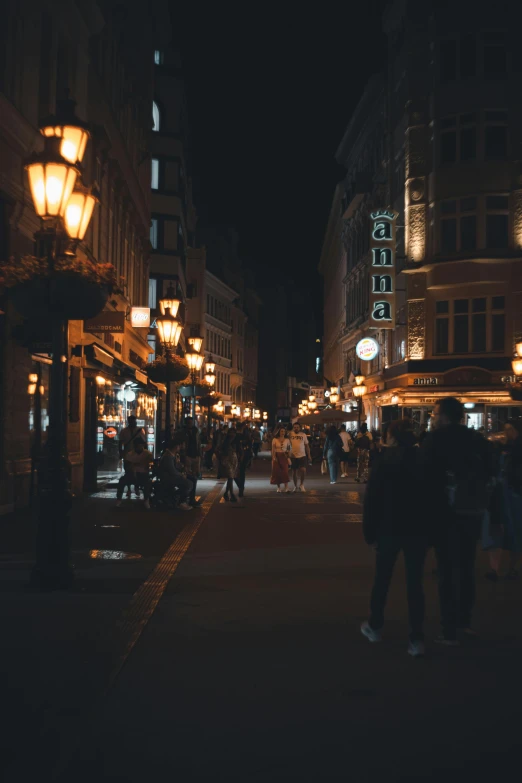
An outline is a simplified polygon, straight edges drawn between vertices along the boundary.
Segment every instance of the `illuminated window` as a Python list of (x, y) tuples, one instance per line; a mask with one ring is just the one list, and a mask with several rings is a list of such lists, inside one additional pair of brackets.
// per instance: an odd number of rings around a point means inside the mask
[(157, 65), (161, 65), (163, 62), (163, 52), (159, 50), (155, 50), (154, 53), (154, 63)]
[(152, 113), (153, 123), (153, 131), (160, 131), (160, 115), (159, 108), (156, 102), (153, 101)]
[(154, 277), (149, 279), (148, 304), (149, 308), (154, 310), (157, 305), (157, 281)]
[(153, 249), (158, 249), (158, 220), (153, 218), (151, 221), (150, 234), (150, 241)]
[(152, 158), (151, 163), (151, 188), (155, 190), (159, 188), (159, 160)]

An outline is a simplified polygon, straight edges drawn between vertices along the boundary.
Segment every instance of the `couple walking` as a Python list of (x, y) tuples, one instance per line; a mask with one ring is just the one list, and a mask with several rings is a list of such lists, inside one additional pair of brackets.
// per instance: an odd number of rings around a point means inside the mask
[(458, 646), (458, 633), (473, 635), (470, 626), (475, 597), (475, 553), (483, 516), (488, 502), (487, 487), (492, 475), (492, 462), (488, 443), (482, 436), (461, 424), (464, 414), (463, 406), (457, 399), (448, 397), (441, 401), (435, 412), (434, 431), (427, 436), (420, 449), (417, 445), (409, 420), (392, 421), (387, 432), (387, 448), (371, 474), (364, 502), (363, 531), (366, 542), (376, 550), (374, 585), (371, 596), (369, 620), (361, 625), (361, 632), (372, 642), (380, 642), (384, 620), (384, 610), (395, 563), (400, 552), (404, 554), (410, 630), (408, 653), (415, 657), (424, 654), (424, 636), (423, 629), (425, 606), (423, 587), (424, 565), (429, 546), (434, 546), (437, 562), (442, 634), (436, 641), (449, 646)]
[[(285, 427), (280, 426), (272, 442), (272, 471), (270, 483), (277, 485), (277, 492), (296, 492), (299, 486), (301, 492), (305, 492), (306, 464), (311, 461), (310, 450), (307, 435), (301, 431), (301, 426), (297, 422), (292, 426), (292, 431), (287, 434)], [(294, 489), (290, 491), (288, 487), (289, 479), (289, 467), (292, 467)], [(281, 485), (285, 487), (281, 491)], [(300, 478), (300, 484), (297, 483)]]

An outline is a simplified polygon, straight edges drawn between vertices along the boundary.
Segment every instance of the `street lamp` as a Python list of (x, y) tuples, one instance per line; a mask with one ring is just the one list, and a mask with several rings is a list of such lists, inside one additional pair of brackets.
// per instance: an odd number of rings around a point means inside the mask
[[(192, 418), (195, 419), (196, 386), (197, 373), (200, 371), (204, 361), (204, 355), (197, 352), (187, 352), (185, 355), (189, 369), (191, 372), (191, 378), (193, 389), (191, 412)], [(200, 347), (203, 342), (201, 338), (188, 338), (191, 339), (196, 339), (201, 340)]]
[[(205, 379), (206, 383), (211, 387), (213, 387), (216, 379), (215, 373), (215, 363), (211, 354), (205, 364), (205, 372), (206, 370)], [(210, 433), (211, 421), (211, 402), (209, 399), (208, 412), (208, 423), (209, 431)]]
[[(74, 117), (74, 102), (66, 101), (61, 104), (62, 118), (53, 117), (39, 129), (45, 139), (43, 151), (32, 156), (25, 165), (35, 212), (42, 219), (42, 226), (35, 236), (41, 254), (46, 257), (50, 283), (53, 279), (56, 262), (65, 252), (74, 255), (75, 243), (83, 239), (97, 199), (83, 189), (73, 193), (80, 173), (77, 163), (82, 159), (89, 136), (86, 125)], [(73, 583), (73, 573), (70, 566), (68, 537), (69, 515), (72, 503), (67, 470), (67, 420), (64, 402), (67, 398), (68, 358), (67, 338), (68, 334), (68, 320), (51, 309), (49, 315), (51, 326), (52, 362), (49, 395), (49, 429), (45, 458), (40, 460), (38, 485), (40, 500), (36, 550), (36, 561), (31, 577), (33, 584), (48, 588), (67, 588)]]
[(361, 424), (362, 408), (362, 399), (367, 390), (366, 386), (364, 384), (365, 377), (360, 371), (354, 375), (355, 380), (356, 384), (352, 389), (353, 395), (357, 399), (358, 409), (358, 427), (360, 428)]
[(187, 342), (196, 353), (199, 353), (201, 349), (203, 342), (203, 338), (193, 336), (188, 338)]
[(307, 406), (310, 411), (312, 411), (316, 409), (318, 404), (317, 404), (315, 395), (310, 395), (308, 399)]
[(512, 368), (513, 372), (517, 377), (522, 375), (522, 358), (515, 357), (512, 361)]
[(179, 342), (182, 330), (182, 326), (176, 317), (180, 302), (175, 296), (174, 288), (170, 286), (166, 293), (166, 297), (159, 300), (159, 305), (161, 316), (156, 318), (159, 338), (165, 352), (166, 366), (166, 400), (165, 423), (165, 443), (168, 445), (170, 439), (171, 417), (171, 384), (170, 377), (171, 357)]

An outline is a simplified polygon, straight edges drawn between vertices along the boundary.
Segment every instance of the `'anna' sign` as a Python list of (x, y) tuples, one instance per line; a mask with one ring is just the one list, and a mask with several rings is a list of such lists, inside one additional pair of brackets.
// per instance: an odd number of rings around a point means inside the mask
[(371, 214), (371, 235), (370, 239), (371, 261), (370, 286), (370, 327), (376, 328), (391, 329), (395, 327), (395, 290), (396, 256), (395, 223), (398, 214), (392, 211), (379, 210)]

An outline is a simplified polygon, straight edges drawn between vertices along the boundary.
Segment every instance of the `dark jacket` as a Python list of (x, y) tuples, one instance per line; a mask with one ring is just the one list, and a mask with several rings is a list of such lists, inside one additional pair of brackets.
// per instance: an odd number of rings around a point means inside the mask
[(201, 456), (201, 439), (199, 431), (195, 426), (189, 428), (185, 426), (183, 429), (184, 441), (184, 455), (194, 459)]
[(159, 471), (158, 471), (160, 480), (173, 483), (183, 477), (177, 465), (175, 456), (166, 450), (161, 457), (159, 465)]
[(324, 445), (323, 452), (323, 457), (326, 458), (329, 451), (334, 451), (335, 455), (339, 457), (341, 456), (343, 449), (343, 442), (338, 434), (332, 439), (328, 437), (327, 438)]
[(450, 509), (447, 495), (448, 473), (458, 474), (463, 465), (467, 464), (470, 458), (478, 457), (477, 463), (480, 473), (480, 482), (485, 486), (493, 476), (495, 472), (493, 453), (490, 443), (478, 433), (462, 425), (451, 425), (432, 431), (425, 439), (420, 449), (425, 495), (425, 504), (432, 516), (435, 524), (439, 527), (450, 520)]
[(508, 443), (505, 448), (505, 452), (504, 471), (507, 483), (512, 490), (518, 494), (522, 494), (522, 437), (520, 436), (514, 440)]
[(363, 533), (367, 544), (374, 544), (382, 535), (397, 536), (429, 536), (429, 527), (424, 507), (420, 477), (420, 468), (419, 451), (412, 433), (411, 443), (406, 446), (395, 446), (386, 448), (371, 473), (365, 496), (363, 515)]

